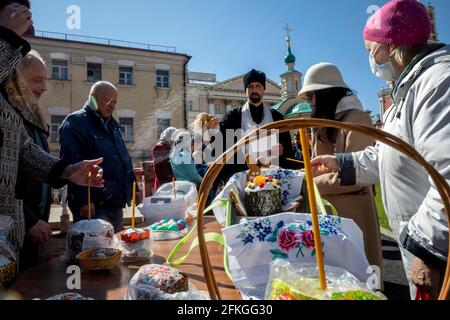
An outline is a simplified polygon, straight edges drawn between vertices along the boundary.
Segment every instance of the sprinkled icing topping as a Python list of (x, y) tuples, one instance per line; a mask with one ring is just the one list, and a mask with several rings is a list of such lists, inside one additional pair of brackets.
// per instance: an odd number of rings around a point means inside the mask
[(250, 176), (250, 180), (247, 184), (245, 191), (248, 192), (256, 192), (260, 191), (267, 190), (281, 189), (281, 184), (280, 180), (275, 179), (271, 176), (265, 176), (261, 175), (256, 177)]

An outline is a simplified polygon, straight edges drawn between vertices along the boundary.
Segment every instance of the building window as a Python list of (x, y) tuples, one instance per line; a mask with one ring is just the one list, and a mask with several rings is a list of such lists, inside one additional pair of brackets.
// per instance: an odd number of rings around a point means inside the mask
[(193, 106), (193, 102), (191, 101), (189, 101), (188, 104), (188, 108), (189, 112), (193, 112), (194, 110)]
[(157, 119), (157, 134), (158, 140), (164, 130), (170, 127), (171, 125), (170, 119)]
[(158, 69), (156, 73), (157, 77), (156, 82), (156, 86), (159, 88), (169, 88), (169, 71), (159, 70)]
[(122, 136), (124, 141), (129, 143), (133, 143), (134, 141), (134, 119), (132, 118), (119, 118), (119, 121), (121, 129)]
[(53, 143), (58, 143), (59, 141), (59, 132), (62, 122), (65, 120), (66, 116), (57, 116), (53, 115), (51, 116), (50, 133), (50, 141)]
[(132, 85), (133, 83), (133, 68), (131, 67), (119, 67), (119, 84), (126, 85)]
[(61, 80), (65, 81), (68, 80), (68, 62), (63, 60), (52, 60), (52, 80)]
[(92, 63), (88, 63), (87, 66), (87, 81), (90, 82), (94, 82), (101, 81), (102, 79), (102, 65), (100, 64)]
[(222, 112), (220, 105), (216, 104), (210, 104), (209, 113), (212, 115), (220, 115), (224, 113), (225, 112)]

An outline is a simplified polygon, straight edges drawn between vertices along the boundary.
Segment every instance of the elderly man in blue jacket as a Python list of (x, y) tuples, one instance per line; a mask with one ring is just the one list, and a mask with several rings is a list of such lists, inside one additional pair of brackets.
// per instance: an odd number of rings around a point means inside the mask
[[(102, 81), (93, 85), (86, 107), (68, 116), (64, 121), (60, 130), (60, 137), (61, 157), (70, 163), (77, 163), (81, 159), (95, 159), (103, 156), (103, 166), (105, 183), (104, 188), (91, 191), (91, 217), (108, 221), (114, 226), (115, 232), (121, 231), (123, 227), (123, 210), (127, 204), (130, 205), (132, 200), (132, 186), (136, 179), (134, 173), (132, 161), (122, 137), (119, 124), (113, 117), (118, 97), (117, 89), (109, 82)], [(72, 212), (75, 222), (89, 218), (88, 205), (88, 191), (86, 187), (81, 187), (71, 184), (68, 193), (69, 206)], [(138, 204), (142, 199), (138, 188), (136, 197)]]

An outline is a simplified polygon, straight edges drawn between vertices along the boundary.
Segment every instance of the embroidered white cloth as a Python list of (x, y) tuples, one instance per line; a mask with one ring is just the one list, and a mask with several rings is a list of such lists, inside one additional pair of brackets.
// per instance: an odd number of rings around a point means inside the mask
[[(287, 208), (291, 208), (294, 204), (301, 196), (301, 192), (305, 174), (303, 172), (278, 168), (279, 169), (263, 169), (262, 171), (264, 175), (272, 177), (281, 181), (282, 193), (282, 209), (284, 212)], [(244, 203), (246, 180), (246, 172), (241, 172), (232, 176), (220, 194), (215, 198), (214, 202), (225, 199), (230, 201), (230, 191), (234, 189), (238, 193), (241, 203)], [(223, 226), (225, 226), (226, 218), (226, 207), (221, 206), (214, 208), (214, 214), (219, 223)]]
[[(305, 263), (316, 263), (316, 251), (314, 245), (314, 237), (311, 216), (307, 214), (281, 213), (281, 214), (254, 220), (227, 228), (222, 230), (228, 248), (229, 268), (234, 284), (244, 296), (252, 296), (263, 298), (265, 290), (269, 280), (271, 262), (276, 259), (284, 259), (290, 262)], [(364, 249), (363, 234), (354, 221), (334, 216), (319, 215), (321, 238), (323, 245), (324, 259), (326, 266), (338, 267), (348, 271), (361, 281), (367, 281), (372, 274)]]

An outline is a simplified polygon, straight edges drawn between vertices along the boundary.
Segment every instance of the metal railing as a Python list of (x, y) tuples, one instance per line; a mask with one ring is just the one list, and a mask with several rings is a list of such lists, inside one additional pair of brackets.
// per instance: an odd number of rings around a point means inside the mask
[(79, 35), (61, 33), (55, 32), (35, 30), (35, 37), (38, 37), (52, 39), (67, 41), (72, 41), (112, 46), (135, 49), (139, 49), (153, 51), (159, 51), (172, 53), (176, 53), (176, 47), (150, 44), (127, 41), (96, 37)]

